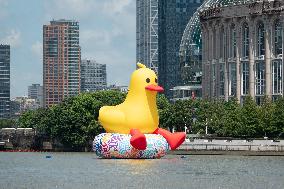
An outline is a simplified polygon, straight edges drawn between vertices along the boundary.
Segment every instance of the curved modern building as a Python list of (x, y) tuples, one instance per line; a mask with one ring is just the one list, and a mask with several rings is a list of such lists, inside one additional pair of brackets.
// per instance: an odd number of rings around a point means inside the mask
[(213, 6), (200, 12), (200, 17), (202, 32), (202, 44), (203, 48), (202, 52), (203, 72), (202, 84), (203, 90), (203, 97), (216, 98), (223, 98), (226, 100), (231, 97), (235, 97), (242, 102), (245, 97), (249, 95), (256, 99), (258, 104), (265, 95), (273, 99), (283, 95), (283, 24), (284, 2), (279, 0), (264, 0), (259, 1), (231, 4), (227, 6)]
[[(172, 89), (173, 91), (173, 100), (184, 99), (195, 97), (202, 97), (202, 84), (201, 86), (202, 78), (202, 40), (201, 35), (200, 16), (200, 12), (213, 6), (216, 4), (220, 4), (222, 2), (219, 0), (205, 0), (202, 4), (193, 15), (189, 21), (183, 34), (180, 46), (179, 53), (179, 64), (181, 80), (181, 86), (176, 86)], [(222, 1), (223, 4), (229, 4), (231, 1)]]

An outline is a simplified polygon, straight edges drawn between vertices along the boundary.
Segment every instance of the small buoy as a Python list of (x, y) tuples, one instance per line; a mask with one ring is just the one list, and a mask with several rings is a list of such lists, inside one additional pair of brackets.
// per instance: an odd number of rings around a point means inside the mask
[(51, 158), (52, 156), (51, 155), (47, 155), (46, 158)]

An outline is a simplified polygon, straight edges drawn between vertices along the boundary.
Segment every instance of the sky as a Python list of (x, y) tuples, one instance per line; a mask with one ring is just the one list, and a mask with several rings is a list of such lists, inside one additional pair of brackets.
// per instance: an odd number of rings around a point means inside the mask
[(82, 51), (81, 59), (93, 59), (100, 63), (107, 65), (107, 81), (108, 85), (112, 84), (121, 85), (128, 85), (131, 73), (135, 69), (136, 53), (136, 13), (135, 0), (0, 0), (0, 44), (10, 44), (11, 48), (11, 98), (19, 96), (27, 95), (29, 85), (36, 83), (42, 84), (42, 72), (43, 68), (42, 55), (42, 45), (43, 25), (49, 24), (52, 19), (70, 19), (79, 21), (80, 29), (80, 44)]

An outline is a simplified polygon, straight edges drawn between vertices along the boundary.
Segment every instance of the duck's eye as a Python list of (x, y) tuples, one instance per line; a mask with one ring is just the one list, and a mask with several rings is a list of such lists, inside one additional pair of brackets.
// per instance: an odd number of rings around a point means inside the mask
[(157, 78), (155, 78), (155, 83), (157, 83)]
[(146, 80), (147, 83), (150, 83), (150, 79), (148, 77)]

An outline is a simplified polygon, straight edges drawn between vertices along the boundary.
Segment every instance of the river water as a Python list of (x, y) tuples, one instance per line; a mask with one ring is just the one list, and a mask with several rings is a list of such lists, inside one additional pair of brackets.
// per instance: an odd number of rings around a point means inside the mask
[(128, 160), (100, 159), (93, 153), (46, 153), (0, 152), (0, 188), (11, 189), (32, 188), (49, 189), (60, 188), (69, 189), (100, 188), (104, 189), (113, 188), (151, 188), (188, 189), (198, 188), (219, 189), (228, 188), (233, 189), (237, 188), (252, 189), (264, 189), (268, 188), (279, 189), (284, 189), (284, 157), (273, 157), (265, 156), (261, 157), (241, 156), (190, 156), (168, 155), (161, 159), (147, 160)]

